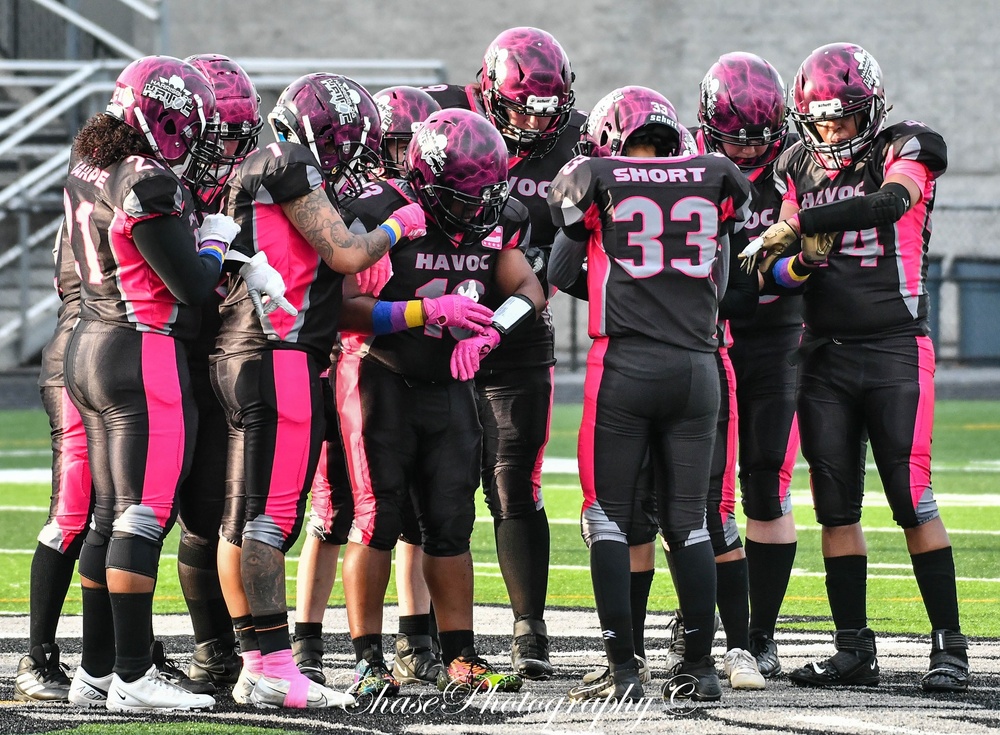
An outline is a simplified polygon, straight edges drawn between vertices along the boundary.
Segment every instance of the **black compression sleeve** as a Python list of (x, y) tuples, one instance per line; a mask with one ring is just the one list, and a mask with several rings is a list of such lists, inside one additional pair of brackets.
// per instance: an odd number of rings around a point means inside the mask
[(905, 186), (891, 181), (874, 193), (863, 197), (855, 197), (800, 210), (798, 216), (802, 235), (813, 235), (819, 233), (861, 230), (893, 223), (899, 220), (910, 206), (910, 196)]
[(203, 304), (218, 283), (220, 275), (220, 264), (214, 256), (198, 256), (193, 233), (181, 218), (176, 216), (158, 216), (135, 224), (132, 229), (132, 237), (140, 253), (176, 298), (184, 304), (196, 306)]

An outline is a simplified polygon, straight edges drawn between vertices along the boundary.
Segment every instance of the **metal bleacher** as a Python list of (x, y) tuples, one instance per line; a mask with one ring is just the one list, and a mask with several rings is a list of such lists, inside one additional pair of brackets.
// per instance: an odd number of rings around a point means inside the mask
[[(0, 15), (5, 21), (0, 29), (0, 371), (33, 364), (53, 330), (58, 301), (52, 285), (53, 270), (51, 247), (62, 216), (62, 190), (73, 135), (90, 116), (104, 109), (119, 71), (133, 59), (161, 49), (140, 49), (102, 25), (101, 18), (112, 20), (126, 11), (145, 24), (155, 47), (163, 19), (159, 3), (142, 0), (104, 0), (104, 11), (85, 18), (73, 9), (74, 3), (62, 4), (53, 0), (0, 0)], [(441, 61), (413, 59), (354, 59), (320, 58), (284, 59), (236, 58), (254, 80), (262, 99), (262, 109), (269, 109), (282, 89), (301, 74), (323, 70), (346, 74), (372, 90), (396, 84), (426, 85), (444, 82), (445, 70)]]

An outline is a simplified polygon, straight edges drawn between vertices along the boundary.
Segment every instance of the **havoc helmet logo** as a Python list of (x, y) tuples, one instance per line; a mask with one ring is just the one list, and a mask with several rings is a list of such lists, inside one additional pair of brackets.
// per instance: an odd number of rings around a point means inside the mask
[(423, 126), (417, 134), (417, 143), (421, 153), (421, 157), (435, 175), (441, 175), (444, 169), (446, 158), (447, 137), (434, 131), (433, 129)]
[(706, 120), (714, 117), (718, 100), (717, 94), (721, 84), (720, 80), (709, 73), (703, 80), (701, 86), (702, 96), (704, 103)]
[(348, 85), (340, 80), (327, 78), (322, 80), (321, 84), (330, 93), (330, 102), (333, 109), (339, 116), (340, 125), (355, 123), (359, 116), (358, 105), (361, 100), (360, 94), (355, 90), (351, 89)]
[(148, 80), (143, 89), (142, 95), (154, 100), (160, 101), (164, 108), (178, 111), (187, 116), (193, 112), (194, 104), (191, 92), (187, 90), (181, 77), (174, 75), (168, 79), (162, 78)]
[(387, 131), (392, 127), (393, 114), (393, 110), (390, 104), (390, 99), (389, 95), (379, 95), (375, 100), (383, 130)]
[(871, 89), (875, 89), (880, 83), (876, 63), (873, 57), (866, 50), (860, 50), (854, 53), (854, 57), (858, 64), (858, 73), (864, 83)]
[(509, 56), (508, 49), (493, 45), (487, 51), (484, 61), (489, 75), (497, 84), (501, 84), (505, 79), (507, 71), (507, 66), (506, 62)]

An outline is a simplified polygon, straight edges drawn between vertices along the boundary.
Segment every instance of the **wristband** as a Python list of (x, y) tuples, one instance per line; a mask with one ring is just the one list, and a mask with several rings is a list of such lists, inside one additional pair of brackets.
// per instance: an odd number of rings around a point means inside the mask
[(523, 294), (513, 294), (495, 311), (491, 325), (496, 329), (501, 336), (505, 336), (527, 320), (535, 315), (535, 308), (533, 302)]
[(425, 319), (421, 300), (411, 300), (409, 301), (377, 301), (372, 312), (373, 334), (380, 335), (403, 331), (416, 326), (421, 326), (425, 323)]
[(802, 285), (809, 276), (818, 266), (807, 264), (801, 252), (794, 257), (788, 257), (780, 259), (773, 265), (774, 279), (779, 286), (787, 288), (795, 288)]
[(379, 224), (379, 229), (383, 230), (389, 236), (390, 244), (390, 249), (394, 246), (402, 235), (402, 227), (398, 220), (391, 217), (390, 218), (380, 225)]
[(200, 255), (206, 254), (211, 256), (217, 260), (221, 266), (225, 258), (225, 252), (220, 242), (213, 240), (202, 242), (197, 253)]

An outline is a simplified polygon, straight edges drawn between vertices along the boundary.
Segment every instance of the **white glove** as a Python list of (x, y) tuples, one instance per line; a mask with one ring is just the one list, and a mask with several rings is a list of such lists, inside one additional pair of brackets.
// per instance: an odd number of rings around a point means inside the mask
[(208, 214), (204, 219), (199, 229), (199, 244), (210, 240), (222, 242), (229, 246), (241, 229), (232, 217), (222, 214)]
[[(285, 284), (279, 272), (269, 265), (265, 251), (261, 251), (255, 254), (239, 271), (247, 284), (248, 294), (260, 319), (280, 308), (293, 317), (299, 312), (289, 301), (284, 298)], [(268, 301), (264, 302), (262, 297), (267, 297)]]

